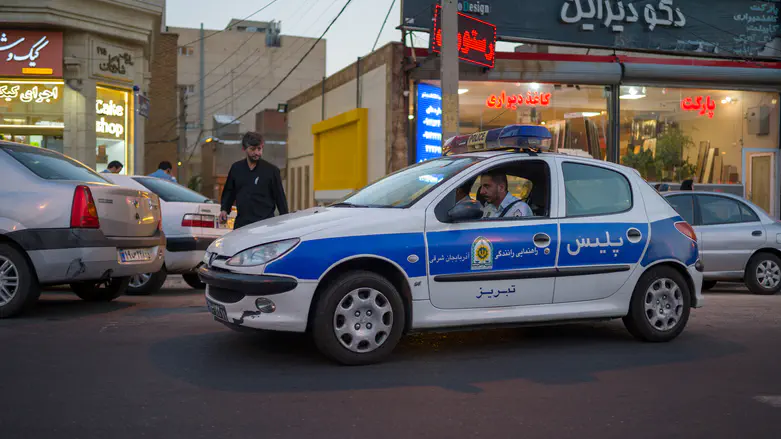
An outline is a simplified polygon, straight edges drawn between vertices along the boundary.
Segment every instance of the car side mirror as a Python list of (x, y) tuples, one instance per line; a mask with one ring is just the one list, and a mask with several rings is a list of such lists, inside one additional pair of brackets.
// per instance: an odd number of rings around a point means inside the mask
[(476, 220), (482, 218), (483, 214), (482, 208), (479, 202), (470, 199), (458, 203), (448, 211), (448, 219), (453, 222)]

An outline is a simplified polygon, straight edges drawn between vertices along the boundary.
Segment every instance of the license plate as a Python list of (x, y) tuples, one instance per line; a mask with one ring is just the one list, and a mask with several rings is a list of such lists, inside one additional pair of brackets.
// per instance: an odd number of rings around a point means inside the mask
[(152, 260), (152, 252), (148, 249), (124, 249), (119, 251), (120, 262), (124, 263), (141, 262), (148, 261)]
[(207, 307), (209, 311), (213, 316), (215, 318), (227, 322), (228, 320), (227, 314), (224, 306), (207, 300)]

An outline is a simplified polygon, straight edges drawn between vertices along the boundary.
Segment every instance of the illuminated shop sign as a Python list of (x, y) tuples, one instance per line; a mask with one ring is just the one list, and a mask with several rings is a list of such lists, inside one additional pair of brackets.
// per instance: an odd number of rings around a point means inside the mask
[(711, 96), (697, 96), (695, 97), (687, 97), (681, 100), (681, 109), (685, 111), (697, 111), (699, 115), (703, 116), (707, 114), (708, 118), (714, 118), (716, 103)]
[(33, 103), (50, 103), (58, 100), (61, 95), (61, 85), (57, 84), (37, 83), (5, 82), (0, 82), (0, 101), (10, 102)]
[[(459, 58), (464, 61), (490, 68), (494, 67), (495, 58), (496, 26), (471, 16), (458, 12), (458, 38), (457, 42)], [(441, 6), (436, 5), (431, 42), (432, 52), (441, 53), (442, 45), (441, 22)]]
[(63, 54), (63, 38), (61, 32), (48, 32), (0, 29), (0, 76), (47, 76), (58, 77), (62, 76)]
[(118, 139), (124, 139), (126, 131), (127, 119), (127, 92), (117, 91), (99, 87), (95, 103), (96, 117), (96, 133), (101, 137), (112, 137)]
[(442, 153), (442, 105), (441, 88), (427, 84), (419, 84), (417, 88), (416, 106), (417, 110), (416, 141), (416, 162), (420, 162), (431, 159), (441, 157)]
[(517, 109), (519, 105), (548, 107), (550, 105), (551, 93), (542, 93), (529, 91), (525, 96), (522, 94), (511, 94), (509, 95), (503, 90), (500, 95), (490, 95), (486, 101), (486, 107), (496, 109), (506, 108), (509, 109)]

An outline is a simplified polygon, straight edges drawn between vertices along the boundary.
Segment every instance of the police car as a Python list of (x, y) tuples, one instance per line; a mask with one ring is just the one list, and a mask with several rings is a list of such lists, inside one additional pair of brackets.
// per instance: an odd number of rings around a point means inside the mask
[[(311, 333), (320, 352), (341, 364), (365, 364), (385, 360), (406, 332), (452, 328), (616, 319), (621, 318), (630, 333), (640, 340), (654, 342), (672, 341), (685, 329), (692, 308), (702, 307), (702, 268), (694, 230), (634, 169), (594, 159), (549, 153), (551, 133), (543, 126), (515, 125), (447, 140), (442, 157), (409, 166), (354, 193), (335, 204), (268, 219), (225, 235), (210, 246), (198, 275), (207, 284), (206, 301), (214, 319), (237, 330), (248, 328)], [(487, 203), (499, 208), (504, 199), (520, 198), (531, 211), (523, 215), (483, 217)]]

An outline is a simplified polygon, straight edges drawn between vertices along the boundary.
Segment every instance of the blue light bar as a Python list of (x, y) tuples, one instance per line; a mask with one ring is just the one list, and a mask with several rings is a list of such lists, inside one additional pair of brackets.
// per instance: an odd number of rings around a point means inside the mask
[(538, 125), (509, 125), (504, 127), (485, 131), (477, 132), (470, 135), (456, 136), (447, 140), (443, 148), (443, 155), (448, 155), (469, 152), (512, 149), (546, 151), (550, 149), (552, 141), (552, 135), (546, 127)]

